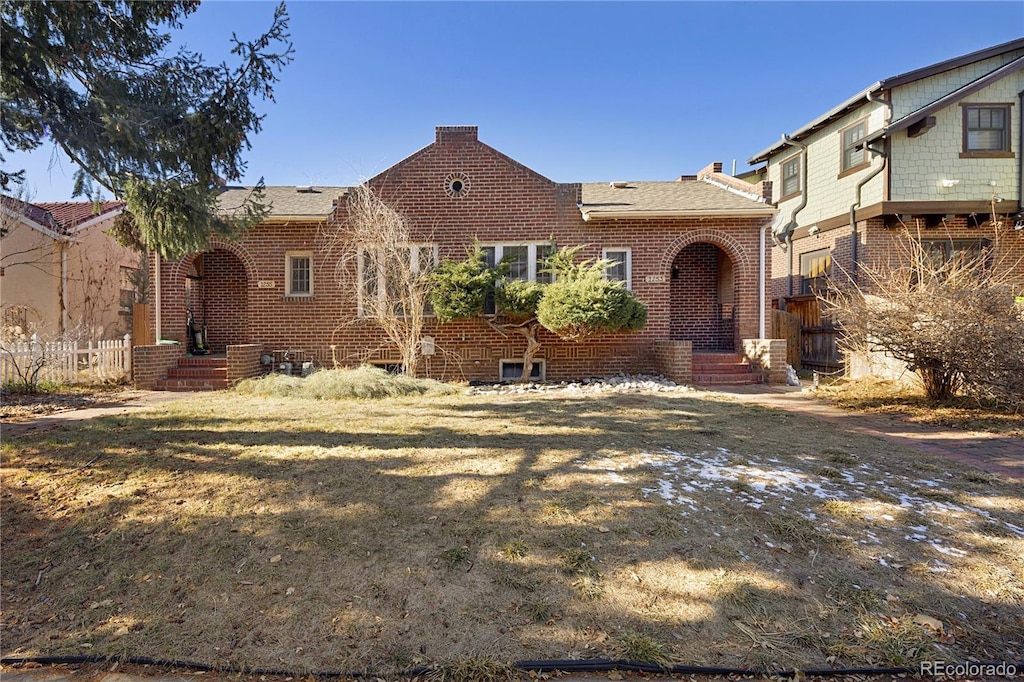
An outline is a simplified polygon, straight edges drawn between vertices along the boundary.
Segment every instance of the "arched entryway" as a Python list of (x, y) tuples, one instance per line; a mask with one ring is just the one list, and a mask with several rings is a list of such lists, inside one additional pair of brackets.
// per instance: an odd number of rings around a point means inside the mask
[(671, 268), (671, 303), (670, 336), (672, 340), (692, 341), (694, 351), (712, 352), (717, 351), (735, 352), (738, 346), (736, 313), (737, 305), (736, 267), (728, 253), (715, 244), (708, 242), (696, 242), (681, 249), (673, 261)]
[(216, 248), (210, 251), (193, 255), (190, 262), (184, 262), (184, 302), (186, 310), (191, 309), (197, 324), (206, 326), (206, 339), (211, 351), (215, 353), (223, 353), (228, 345), (249, 343), (248, 320), (248, 275), (243, 261), (235, 254), (225, 249)]

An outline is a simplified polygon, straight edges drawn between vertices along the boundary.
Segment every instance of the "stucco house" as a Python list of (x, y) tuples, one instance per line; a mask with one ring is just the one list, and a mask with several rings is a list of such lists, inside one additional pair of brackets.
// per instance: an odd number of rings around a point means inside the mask
[(1024, 291), (1024, 221), (1021, 203), (1022, 126), (1024, 110), (1024, 37), (876, 82), (750, 158), (750, 164), (764, 164), (754, 178), (773, 182), (780, 212), (773, 225), (772, 294), (775, 305), (797, 314), (803, 322), (802, 361), (806, 366), (832, 370), (840, 365), (830, 328), (822, 320), (813, 294), (824, 285), (826, 276), (858, 278), (863, 267), (884, 262), (905, 226), (935, 258), (950, 259), (958, 253), (986, 251), (993, 268), (1004, 268)]
[[(367, 182), (371, 190), (404, 215), (415, 233), (409, 256), (424, 263), (463, 258), (475, 241), (499, 258), (515, 258), (514, 277), (533, 279), (552, 240), (560, 246), (584, 245), (583, 258), (607, 257), (620, 263), (609, 275), (623, 280), (650, 311), (644, 330), (575, 344), (543, 332), (537, 374), (548, 381), (637, 372), (662, 372), (680, 381), (726, 381), (729, 370), (784, 381), (784, 351), (767, 339), (768, 288), (767, 231), (775, 212), (767, 185), (753, 186), (721, 173), (721, 164), (713, 164), (696, 175), (663, 182), (556, 183), (480, 141), (476, 126), (438, 126), (433, 142)], [(156, 297), (151, 319), (158, 338), (180, 342), (138, 349), (135, 362), (137, 383), (168, 388), (215, 387), (260, 371), (260, 357), (278, 367), (285, 356), (297, 366), (308, 361), (322, 365), (395, 364), (401, 360), (373, 319), (362, 316), (360, 279), (341, 277), (331, 235), (343, 228), (349, 191), (342, 187), (269, 187), (265, 196), (273, 208), (270, 217), (237, 241), (214, 239), (209, 250), (174, 261), (152, 261)], [(438, 324), (428, 317), (422, 373), (440, 379), (495, 381), (515, 376), (525, 341), (504, 336), (479, 320)], [(186, 358), (186, 309), (206, 328), (210, 349), (224, 358)], [(246, 188), (227, 188), (220, 199), (226, 210), (250, 191)]]
[(124, 208), (121, 202), (26, 202), (4, 195), (1, 204), (4, 234), (0, 242), (0, 297), (5, 332), (23, 335), (37, 333), (46, 338), (73, 337), (83, 340), (117, 339), (132, 330), (132, 312), (141, 255), (119, 245), (106, 232)]

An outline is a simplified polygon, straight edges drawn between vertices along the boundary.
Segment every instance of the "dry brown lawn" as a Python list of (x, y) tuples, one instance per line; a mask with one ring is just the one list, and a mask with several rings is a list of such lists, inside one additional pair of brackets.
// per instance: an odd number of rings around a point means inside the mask
[(959, 430), (986, 432), (1024, 439), (1024, 413), (1010, 407), (966, 397), (957, 397), (945, 402), (937, 403), (928, 400), (921, 388), (877, 378), (865, 378), (851, 381), (842, 380), (830, 385), (822, 386), (817, 392), (818, 396), (838, 407), (868, 413), (888, 415), (908, 422), (926, 424)]
[(1024, 495), (1019, 484), (790, 413), (738, 404), (716, 394), (534, 395), (460, 395), (375, 401), (312, 401), (218, 393), (141, 412), (73, 424), (42, 434), (5, 439), (2, 452), (2, 654), (143, 656), (247, 667), (391, 671), (454, 661), (637, 657), (683, 664), (773, 669), (908, 665), (921, 660), (1021, 660), (1024, 653)]

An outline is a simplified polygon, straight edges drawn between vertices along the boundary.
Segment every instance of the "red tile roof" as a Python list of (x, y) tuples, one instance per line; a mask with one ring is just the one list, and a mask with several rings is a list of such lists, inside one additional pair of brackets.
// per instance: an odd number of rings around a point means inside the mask
[(119, 209), (124, 206), (124, 202), (109, 201), (107, 202), (38, 202), (33, 205), (48, 212), (64, 232), (69, 232), (79, 225), (109, 212)]
[(33, 203), (25, 202), (10, 196), (2, 195), (0, 201), (3, 206), (12, 212), (23, 215), (30, 220), (46, 228), (62, 234), (69, 234), (78, 226), (93, 219), (124, 207), (124, 202), (109, 201), (105, 202), (43, 202)]

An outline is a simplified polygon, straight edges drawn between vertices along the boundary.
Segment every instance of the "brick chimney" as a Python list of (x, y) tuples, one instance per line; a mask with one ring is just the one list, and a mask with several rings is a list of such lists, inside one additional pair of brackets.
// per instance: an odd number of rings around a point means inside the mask
[(459, 141), (464, 142), (470, 141), (474, 142), (478, 140), (478, 126), (437, 126), (435, 129), (435, 139), (436, 143), (453, 142)]

